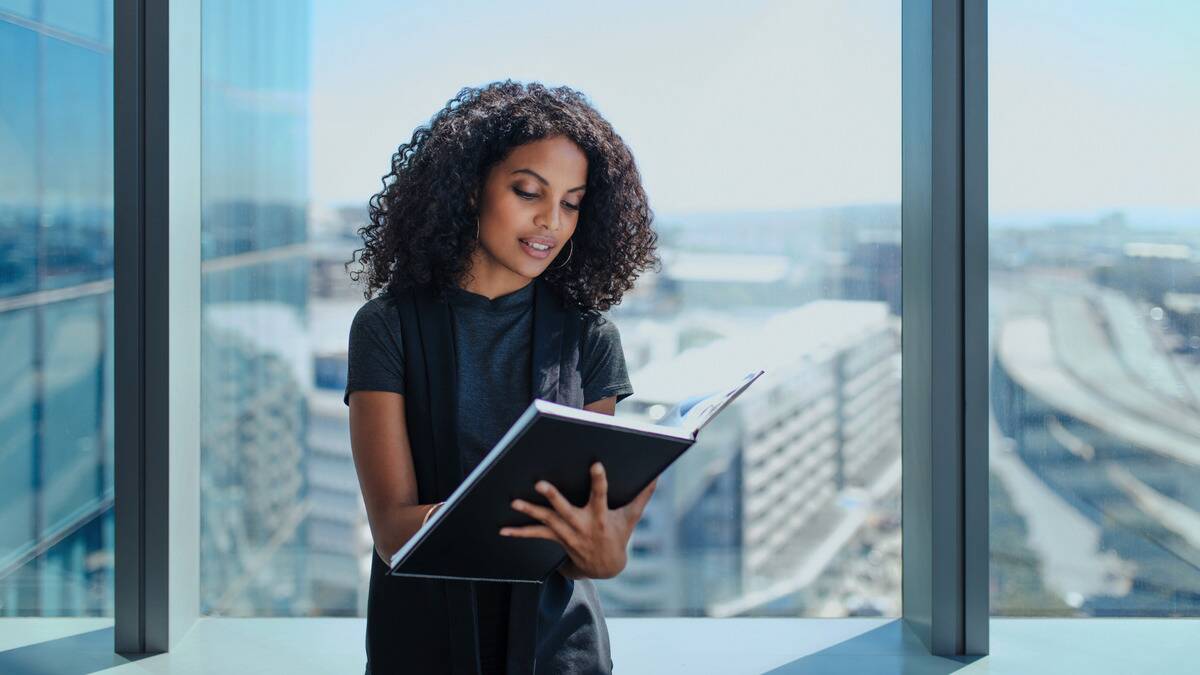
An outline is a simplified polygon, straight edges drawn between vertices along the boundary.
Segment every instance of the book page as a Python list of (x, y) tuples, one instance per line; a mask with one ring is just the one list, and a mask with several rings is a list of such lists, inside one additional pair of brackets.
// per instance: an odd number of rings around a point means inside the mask
[(739, 394), (764, 372), (762, 369), (749, 373), (733, 386), (727, 389), (701, 394), (684, 399), (669, 410), (657, 423), (662, 426), (679, 427), (697, 431), (716, 415), (725, 405)]

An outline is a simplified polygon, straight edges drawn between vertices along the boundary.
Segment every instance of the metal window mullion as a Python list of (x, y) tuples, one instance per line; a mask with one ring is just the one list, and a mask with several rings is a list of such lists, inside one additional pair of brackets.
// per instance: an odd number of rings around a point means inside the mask
[(114, 511), (115, 516), (114, 648), (117, 653), (141, 653), (145, 652), (144, 521), (143, 490), (143, 375), (145, 370), (143, 343), (143, 230), (145, 219), (143, 204), (144, 149), (143, 0), (116, 0), (114, 11), (114, 278), (115, 386)]
[(987, 0), (967, 0), (962, 11), (963, 217), (963, 300), (964, 461), (963, 472), (964, 574), (964, 650), (966, 654), (987, 654), (990, 648), (989, 631), (989, 487), (988, 284), (988, 161)]
[(986, 0), (903, 0), (902, 85), (903, 377), (903, 618), (933, 653), (941, 655), (987, 653), (987, 429), (986, 84)]
[(198, 610), (198, 425), (199, 209), (199, 0), (116, 0), (114, 16), (114, 146), (115, 252), (114, 291), (116, 346), (115, 495), (115, 651), (124, 654), (163, 653), (186, 632)]

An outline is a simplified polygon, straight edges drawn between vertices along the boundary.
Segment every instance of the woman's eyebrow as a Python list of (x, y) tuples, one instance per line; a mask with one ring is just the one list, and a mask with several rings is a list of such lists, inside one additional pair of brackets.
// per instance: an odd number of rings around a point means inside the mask
[[(532, 170), (527, 168), (521, 168), (513, 171), (510, 173), (527, 173), (533, 176), (544, 185), (548, 186), (549, 182), (544, 178)], [(567, 192), (573, 192), (585, 189), (586, 185), (583, 185), (567, 190)]]

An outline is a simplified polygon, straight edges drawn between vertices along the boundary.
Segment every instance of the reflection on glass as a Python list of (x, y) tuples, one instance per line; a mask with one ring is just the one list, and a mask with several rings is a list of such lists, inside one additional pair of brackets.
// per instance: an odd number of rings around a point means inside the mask
[[(1200, 47), (1195, 34), (1200, 16), (1194, 3), (1179, 2), (1134, 8), (1102, 3), (995, 3), (990, 6), (990, 171), (991, 607), (1000, 615), (1127, 616), (1194, 616), (1200, 613), (1200, 334), (1200, 177), (1194, 160), (1200, 148), (1193, 121), (1200, 115)], [(1097, 79), (1094, 64), (1115, 62), (1121, 66)]]
[(42, 319), (48, 330), (44, 335), (44, 358), (47, 365), (43, 370), (41, 386), (44, 394), (41, 467), (44, 510), (42, 537), (48, 535), (64, 526), (68, 526), (100, 505), (106, 495), (98, 482), (101, 475), (103, 430), (100, 426), (102, 418), (102, 376), (104, 339), (100, 298), (90, 297), (46, 306)]
[(0, 166), (0, 341), (5, 351), (0, 367), (0, 562), (0, 616), (42, 616), (111, 615), (113, 611), (113, 498), (112, 85), (111, 2), (75, 3), (69, 19), (62, 13), (65, 3), (24, 3), (0, 2), (0, 155), (5, 159)]
[(0, 297), (29, 292), (37, 286), (37, 244), (39, 155), (36, 132), (38, 127), (37, 107), (29, 103), (37, 100), (38, 35), (34, 32), (0, 19), (0, 80), (5, 83), (5, 95), (0, 96), (0, 156), (7, 159), (0, 168)]
[(0, 544), (0, 565), (7, 569), (17, 556), (29, 551), (35, 543), (35, 500), (37, 496), (32, 484), (36, 428), (34, 409), (35, 353), (34, 311), (25, 309), (8, 311), (0, 314), (0, 338), (5, 346), (6, 358), (0, 361), (0, 376), (11, 385), (0, 391), (0, 466)]
[[(203, 4), (202, 219), (201, 428), (201, 612), (214, 615), (304, 615), (312, 612), (314, 601), (308, 541), (313, 503), (306, 486), (308, 410), (313, 370), (308, 334), (307, 182), (308, 12), (304, 3), (207, 0)], [(345, 601), (319, 600), (332, 613), (341, 604), (356, 612), (355, 598)], [(331, 570), (330, 576), (348, 578), (358, 574), (354, 568)]]
[(0, 0), (0, 11), (8, 12), (23, 18), (35, 18), (35, 0)]
[(111, 0), (40, 0), (42, 21), (47, 25), (73, 34), (80, 37), (111, 45), (112, 10), (113, 6)]
[[(61, 288), (112, 276), (112, 166), (112, 51), (98, 52), (54, 40), (44, 40), (43, 54), (45, 73), (41, 86), (43, 97), (41, 140), (41, 208), (40, 219), (44, 265), (39, 286), (43, 288)], [(79, 100), (90, 101), (86, 114), (81, 114)]]

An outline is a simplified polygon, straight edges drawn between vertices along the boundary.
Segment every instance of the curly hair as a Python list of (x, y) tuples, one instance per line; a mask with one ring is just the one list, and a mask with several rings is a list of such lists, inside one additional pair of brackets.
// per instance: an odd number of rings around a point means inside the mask
[(540, 277), (564, 299), (584, 310), (603, 311), (618, 303), (644, 269), (662, 267), (655, 250), (657, 236), (651, 226), (653, 217), (634, 158), (622, 139), (581, 93), (565, 86), (549, 88), (537, 82), (525, 84), (507, 80), (475, 88), (466, 86), (392, 155), (390, 172), (382, 177), (383, 189), (369, 200), (369, 224), (359, 229), (365, 247), (355, 251), (363, 269), (350, 273), (354, 282), (367, 273), (366, 299), (382, 287), (392, 294), (414, 286), (430, 284), (438, 291), (463, 282), (476, 246), (477, 195), (481, 195), (490, 168), (506, 158), (514, 148), (533, 141), (561, 135), (570, 139), (587, 155), (587, 193), (582, 202), (571, 255), (564, 267), (546, 269)]

